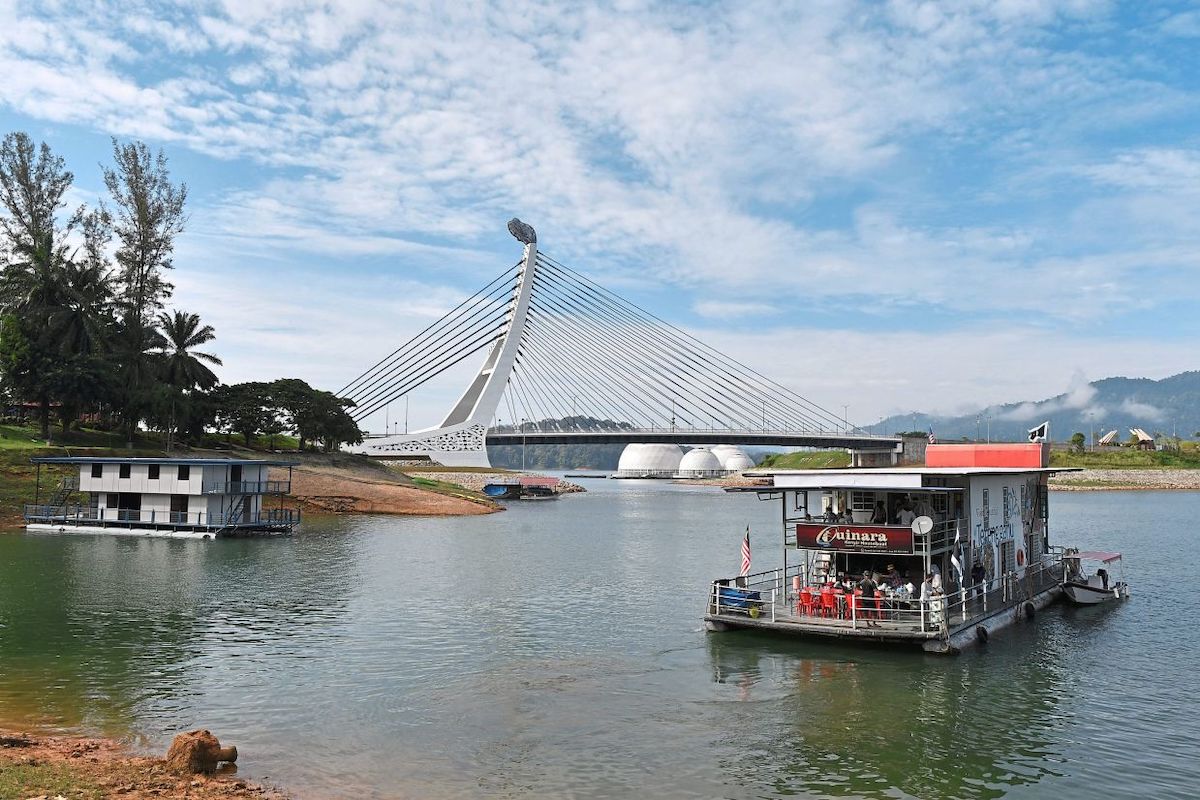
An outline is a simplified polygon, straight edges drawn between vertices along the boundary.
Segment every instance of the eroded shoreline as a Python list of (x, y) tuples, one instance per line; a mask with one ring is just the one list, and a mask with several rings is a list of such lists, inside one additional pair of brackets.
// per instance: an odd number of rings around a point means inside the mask
[(162, 758), (138, 753), (117, 739), (70, 734), (46, 733), (0, 724), (0, 797), (84, 797), (88, 798), (119, 797), (135, 800), (166, 799), (211, 800), (215, 798), (255, 798), (259, 800), (286, 800), (290, 797), (281, 789), (248, 781), (229, 771), (212, 775), (181, 775), (171, 772)]

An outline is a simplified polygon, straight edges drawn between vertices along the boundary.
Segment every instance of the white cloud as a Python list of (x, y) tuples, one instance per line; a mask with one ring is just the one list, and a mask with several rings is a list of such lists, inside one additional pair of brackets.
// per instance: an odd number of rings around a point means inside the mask
[[(229, 379), (301, 371), (330, 386), (368, 341), (401, 341), (410, 321), (433, 314), (450, 280), (428, 278), (388, 289), (421, 294), (419, 307), (393, 304), (360, 272), (350, 283), (313, 267), (388, 257), (427, 268), (441, 259), (463, 270), (454, 287), (480, 285), (503, 267), (485, 243), (515, 213), (537, 225), (547, 251), (588, 269), (601, 281), (669, 285), (704, 318), (728, 320), (813, 304), (846, 308), (846, 326), (836, 331), (797, 329), (741, 338), (724, 329), (704, 332), (787, 383), (844, 402), (868, 417), (902, 408), (958, 405), (1055, 392), (1064, 369), (1172, 372), (1192, 363), (1188, 350), (1155, 341), (1114, 338), (1101, 348), (1068, 328), (1195, 295), (1200, 226), (1190, 213), (1200, 181), (1200, 156), (1183, 144), (1091, 149), (1095, 140), (1195, 104), (1194, 87), (1157, 78), (1146, 58), (1129, 61), (1100, 48), (1072, 47), (1058, 33), (1114, 24), (1111, 4), (1081, 0), (771, 4), (704, 7), (633, 4), (577, 7), (514, 1), (496, 5), (347, 2), (212, 2), (197, 15), (189, 8), (38, 8), (0, 1), (0, 109), (189, 150), (246, 168), (236, 187), (210, 194), (180, 244), (179, 300), (214, 317), (220, 334), (256, 320), (256, 336), (227, 354)], [(852, 330), (856, 318), (887, 314), (906, 328), (882, 335)], [(974, 154), (956, 161), (986, 174), (961, 178), (939, 161), (957, 150)], [(938, 313), (969, 322), (926, 334), (923, 322)], [(790, 368), (793, 341), (812, 342), (800, 367)], [(1083, 198), (1054, 196), (1064, 183), (1085, 184)]]
[(693, 310), (698, 314), (704, 317), (716, 319), (731, 320), (752, 317), (772, 316), (780, 313), (782, 309), (769, 303), (705, 300), (694, 303)]
[(1150, 404), (1144, 403), (1130, 399), (1126, 399), (1120, 405), (1120, 410), (1148, 422), (1158, 422), (1163, 420), (1167, 417), (1164, 411)]

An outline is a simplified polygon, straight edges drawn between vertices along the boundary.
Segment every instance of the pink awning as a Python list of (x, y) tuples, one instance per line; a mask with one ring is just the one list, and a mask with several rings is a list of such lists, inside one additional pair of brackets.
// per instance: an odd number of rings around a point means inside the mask
[(1100, 561), (1104, 563), (1108, 563), (1122, 559), (1121, 553), (1098, 551), (1083, 551), (1075, 553), (1065, 553), (1063, 558), (1078, 558), (1084, 560)]

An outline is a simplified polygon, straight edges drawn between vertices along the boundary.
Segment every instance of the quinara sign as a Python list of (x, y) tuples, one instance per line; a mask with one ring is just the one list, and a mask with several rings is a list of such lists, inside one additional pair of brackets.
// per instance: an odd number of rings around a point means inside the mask
[(796, 545), (801, 548), (880, 553), (912, 554), (913, 550), (913, 537), (911, 529), (901, 526), (857, 525), (827, 525), (819, 523), (798, 523), (796, 527)]

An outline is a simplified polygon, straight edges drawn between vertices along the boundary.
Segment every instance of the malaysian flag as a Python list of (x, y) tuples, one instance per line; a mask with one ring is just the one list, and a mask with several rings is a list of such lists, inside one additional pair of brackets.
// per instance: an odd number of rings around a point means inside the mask
[(745, 535), (741, 545), (741, 570), (740, 575), (745, 576), (749, 574), (751, 563), (751, 557), (750, 534), (749, 527), (747, 526)]
[(929, 426), (928, 441), (929, 444), (936, 444), (936, 438), (933, 431), (931, 426)]

